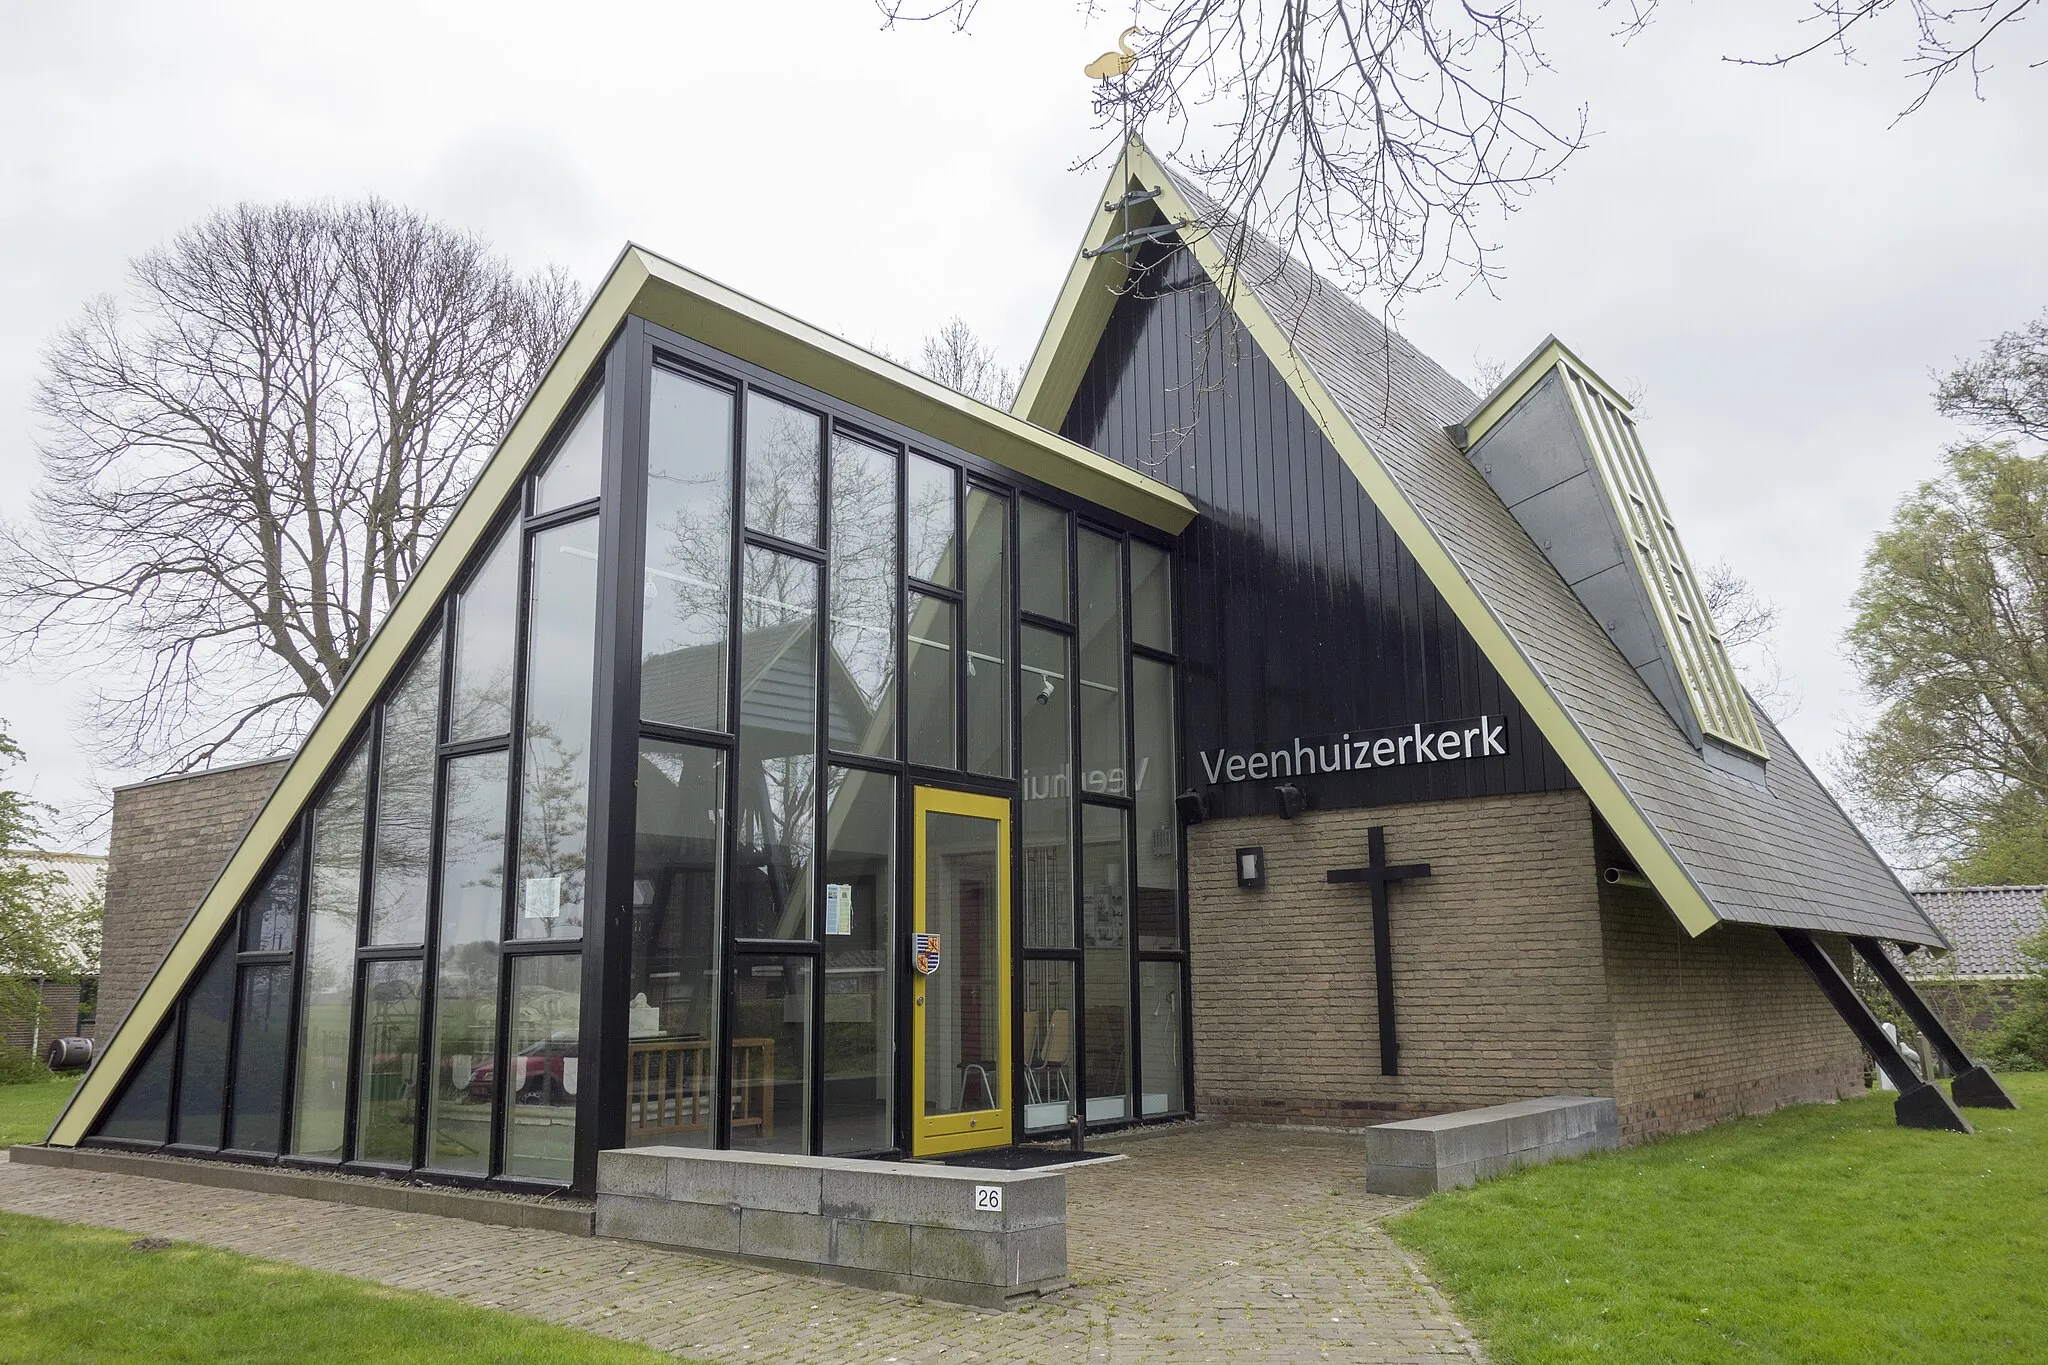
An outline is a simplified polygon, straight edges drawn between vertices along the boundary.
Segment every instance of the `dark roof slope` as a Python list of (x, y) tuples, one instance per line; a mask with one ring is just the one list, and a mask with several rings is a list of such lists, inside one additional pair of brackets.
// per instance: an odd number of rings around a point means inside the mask
[(2044, 922), (2044, 894), (2048, 894), (2048, 885), (1938, 888), (1914, 893), (1919, 904), (1954, 947), (1951, 956), (1935, 959), (1916, 954), (1905, 959), (1908, 976), (2015, 977), (2026, 975), (2031, 965), (2018, 949), (2019, 940), (2040, 931)]
[[(1758, 713), (1771, 755), (1761, 782), (1709, 766), (1483, 478), (1446, 435), (1445, 427), (1465, 422), (1478, 402), (1477, 395), (1335, 288), (1255, 234), (1247, 235), (1241, 277), (1362, 438), (1621, 785), (1724, 920), (1940, 944), (1940, 934), (1768, 718)], [(1206, 222), (1219, 221), (1214, 204), (1176, 176), (1176, 187)]]

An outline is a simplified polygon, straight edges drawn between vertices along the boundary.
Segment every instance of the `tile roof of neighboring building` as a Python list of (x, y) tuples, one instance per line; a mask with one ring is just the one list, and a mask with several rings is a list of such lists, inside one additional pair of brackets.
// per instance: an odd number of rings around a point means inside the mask
[(1950, 940), (1954, 952), (1940, 957), (1917, 953), (1905, 959), (1908, 976), (2014, 977), (2028, 974), (2029, 964), (2019, 951), (2019, 940), (2041, 930), (2044, 920), (2044, 895), (2048, 895), (2048, 885), (1935, 888), (1914, 893), (1921, 907)]

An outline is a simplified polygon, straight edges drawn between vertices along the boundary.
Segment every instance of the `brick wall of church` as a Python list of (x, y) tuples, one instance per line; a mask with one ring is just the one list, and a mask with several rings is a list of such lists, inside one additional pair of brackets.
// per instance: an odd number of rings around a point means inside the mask
[[(1613, 1094), (1613, 1023), (1607, 992), (1590, 807), (1576, 791), (1306, 813), (1292, 821), (1268, 817), (1208, 821), (1188, 830), (1191, 965), (1197, 1111), (1230, 1119), (1352, 1126), (1557, 1093)], [(1364, 886), (1327, 883), (1325, 872), (1365, 862), (1368, 826), (1386, 825), (1389, 861), (1430, 863), (1434, 875), (1392, 888), (1392, 944), (1403, 1075), (1380, 1076), (1369, 893)], [(1233, 850), (1251, 844), (1265, 848), (1268, 883), (1256, 892), (1236, 885)]]
[[(1614, 1022), (1614, 1088), (1623, 1142), (1687, 1131), (1737, 1115), (1769, 1111), (1787, 1104), (1832, 1100), (1864, 1089), (1864, 1058), (1859, 1043), (1773, 929), (1722, 923), (1696, 939), (1688, 937), (1649, 891), (1602, 886), (1601, 909), (1609, 995)], [(1846, 943), (1823, 935), (1820, 940), (1847, 970), (1850, 954)]]
[(105, 897), (103, 947), (95, 1038), (102, 1047), (115, 1031), (211, 885), (284, 769), (284, 759), (248, 764), (118, 789), (114, 797)]

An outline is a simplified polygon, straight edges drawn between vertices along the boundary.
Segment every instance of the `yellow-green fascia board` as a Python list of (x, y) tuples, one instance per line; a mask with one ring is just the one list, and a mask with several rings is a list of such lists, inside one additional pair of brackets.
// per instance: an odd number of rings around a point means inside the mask
[[(1551, 689), (1506, 626), (1498, 618), (1317, 377), (1298, 356), (1287, 332), (1250, 287), (1235, 283), (1225, 244), (1214, 231), (1196, 230), (1183, 236), (1188, 248), (1334, 448), (1535, 723), (1672, 914), (1690, 935), (1698, 936), (1721, 921), (1708, 897)], [(1077, 257), (1053, 320), (1072, 329), (1064, 334), (1049, 329), (1026, 374), (1051, 374), (1056, 357), (1093, 354), (1111, 310), (1068, 299), (1069, 292), (1085, 288), (1092, 261)], [(1167, 221), (1200, 221), (1171, 178), (1142, 143), (1133, 140), (1113, 173), (1108, 194), (1114, 199), (1128, 183), (1161, 188), (1157, 210)], [(1073, 390), (1056, 403), (1049, 388), (1028, 405), (1021, 390), (1017, 408), (1044, 426), (1058, 426)], [(1522, 367), (1540, 375), (1545, 351), (1568, 354), (1554, 338)], [(1095, 232), (1086, 245), (1097, 246), (1106, 236)]]
[(1176, 536), (1194, 517), (1194, 506), (1177, 490), (1003, 410), (978, 401), (641, 248), (630, 247), (625, 261), (646, 276), (629, 311), (637, 316), (1031, 478)]
[(455, 515), (338, 689), (193, 916), (53, 1127), (49, 1142), (72, 1147), (86, 1136), (290, 828), (316, 791), (563, 414), (626, 320), (635, 315), (1173, 535), (1195, 515), (1192, 504), (1178, 491), (989, 405), (975, 401), (647, 251), (627, 245), (504, 440), (485, 464)]
[(1110, 176), (1103, 204), (1092, 206), (1081, 247), (1018, 388), (1011, 412), (1043, 428), (1058, 429), (1094, 355), (1095, 343), (1106, 326), (1129, 276), (1130, 256), (1120, 252), (1093, 255), (1116, 234), (1130, 228), (1150, 227), (1161, 220), (1160, 199), (1136, 203), (1125, 213), (1110, 213), (1107, 206), (1130, 192), (1166, 189), (1164, 177), (1144, 178), (1128, 149)]
[(1632, 404), (1553, 334), (1549, 336), (1481, 402), (1464, 424), (1448, 433), (1461, 450), (1469, 450), (1494, 425), (1509, 413), (1533, 387), (1561, 363), (1567, 364), (1624, 413), (1632, 412)]

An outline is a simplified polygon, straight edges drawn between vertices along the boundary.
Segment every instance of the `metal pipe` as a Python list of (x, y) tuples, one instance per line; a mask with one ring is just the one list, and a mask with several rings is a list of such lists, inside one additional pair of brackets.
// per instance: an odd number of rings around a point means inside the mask
[(1602, 879), (1606, 884), (1639, 889), (1652, 889), (1652, 884), (1638, 872), (1615, 866), (1604, 868)]

